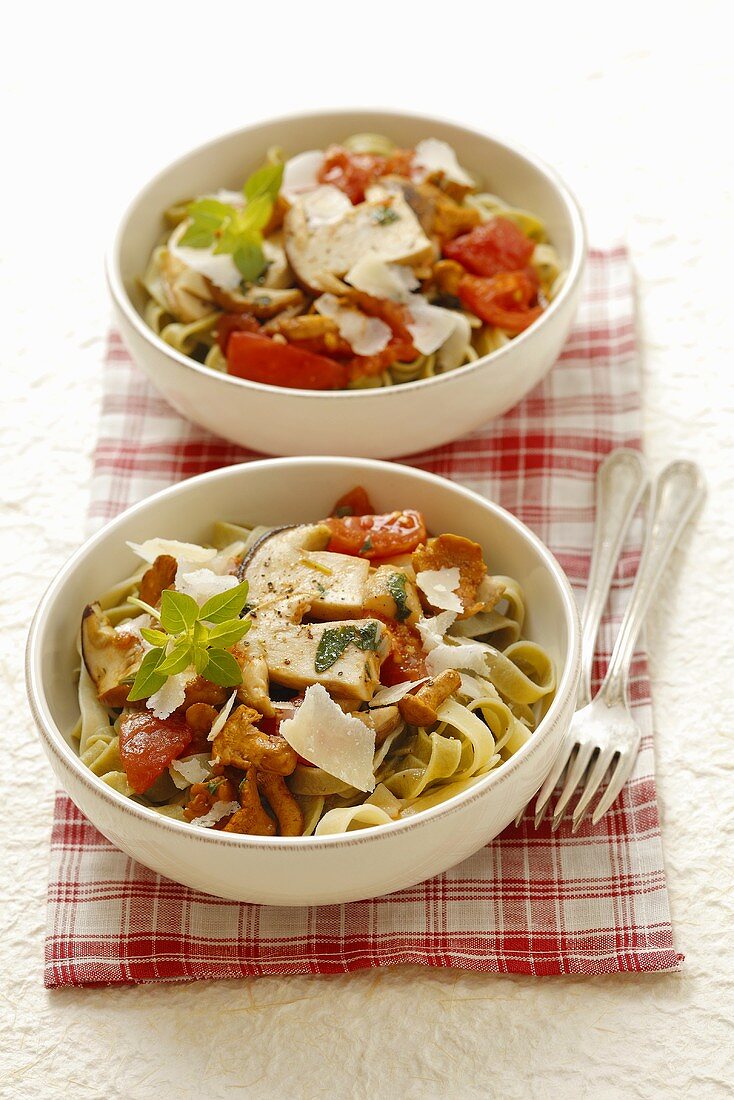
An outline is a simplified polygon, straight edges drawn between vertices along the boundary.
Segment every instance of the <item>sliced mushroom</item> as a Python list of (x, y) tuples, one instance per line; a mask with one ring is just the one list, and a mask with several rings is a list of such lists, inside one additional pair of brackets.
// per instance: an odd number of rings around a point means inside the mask
[(158, 604), (163, 591), (173, 586), (178, 568), (177, 560), (171, 555), (164, 554), (158, 556), (153, 563), (143, 575), (139, 587), (139, 598), (143, 601), (154, 607)]
[(261, 804), (257, 780), (257, 768), (249, 767), (239, 789), (241, 809), (235, 812), (228, 822), (223, 831), (245, 834), (270, 836), (275, 835), (276, 829), (275, 823)]
[(485, 600), (479, 596), (480, 588), (487, 574), (487, 569), (481, 546), (468, 538), (450, 533), (427, 539), (426, 544), (417, 547), (413, 554), (413, 566), (416, 572), (438, 570), (445, 568), (458, 568), (460, 577), (458, 595), (462, 603), (463, 610), (459, 616), (460, 619), (467, 618), (485, 608)]
[(230, 650), (240, 666), (243, 682), (237, 690), (237, 700), (253, 708), (264, 716), (271, 717), (275, 714), (269, 694), (269, 673), (264, 648), (258, 640), (253, 637), (248, 644), (238, 643)]
[(210, 283), (208, 291), (212, 300), (221, 308), (226, 311), (246, 313), (260, 319), (271, 318), (288, 307), (302, 305), (304, 300), (302, 292), (296, 288), (282, 288), (259, 286), (250, 286), (245, 292), (229, 291)]
[(368, 711), (353, 712), (353, 716), (362, 721), (375, 731), (375, 744), (379, 747), (389, 734), (393, 732), (401, 721), (401, 715), (396, 704), (382, 707), (376, 707)]
[(167, 248), (161, 248), (159, 256), (159, 265), (160, 283), (168, 310), (181, 322), (190, 323), (201, 319), (211, 313), (213, 299), (210, 281), (187, 265)]
[(426, 727), (434, 724), (438, 719), (437, 708), (457, 690), (461, 682), (460, 673), (454, 669), (447, 669), (418, 689), (416, 693), (406, 695), (398, 704), (399, 711), (405, 721), (410, 725)]
[(131, 684), (143, 657), (143, 648), (135, 634), (115, 631), (97, 603), (86, 606), (82, 616), (81, 635), (82, 656), (89, 675), (95, 685), (99, 700), (107, 706), (117, 708), (123, 706), (129, 693)]

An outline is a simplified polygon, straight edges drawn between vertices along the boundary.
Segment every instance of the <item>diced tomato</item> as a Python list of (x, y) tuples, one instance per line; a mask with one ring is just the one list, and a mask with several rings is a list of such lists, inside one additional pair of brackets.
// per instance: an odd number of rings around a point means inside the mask
[(379, 318), (392, 329), (393, 335), (387, 346), (380, 352), (370, 356), (355, 356), (346, 363), (352, 380), (381, 373), (398, 361), (411, 362), (417, 358), (418, 353), (412, 342), (412, 337), (406, 325), (411, 322), (408, 308), (404, 305), (387, 300), (379, 299), (358, 291), (352, 297), (353, 302), (367, 315)]
[(332, 510), (331, 515), (338, 518), (351, 515), (360, 516), (374, 513), (374, 508), (366, 491), (362, 486), (356, 486), (337, 500)]
[(377, 155), (352, 153), (342, 146), (332, 145), (326, 151), (323, 164), (318, 175), (319, 182), (334, 185), (346, 194), (354, 205), (364, 201), (366, 188), (379, 177), (389, 174), (409, 176), (413, 154), (412, 150), (396, 149), (389, 157)]
[(392, 620), (383, 619), (391, 644), (391, 648), (381, 667), (380, 678), (382, 685), (391, 686), (405, 681), (420, 679), (426, 675), (425, 660), (421, 638), (415, 628)]
[(366, 514), (338, 518), (332, 517), (323, 521), (331, 528), (332, 534), (328, 547), (329, 551), (373, 559), (409, 552), (426, 539), (426, 528), (422, 515), (416, 511), (407, 509), (382, 515)]
[(543, 311), (541, 305), (533, 304), (537, 299), (537, 284), (525, 271), (517, 271), (510, 273), (502, 273), (489, 278), (467, 275), (463, 276), (459, 285), (459, 298), (465, 307), (486, 323), (497, 327), (510, 334), (520, 333), (539, 317)]
[(218, 320), (216, 333), (217, 341), (222, 352), (226, 355), (230, 336), (234, 331), (258, 332), (260, 327), (256, 319), (249, 314), (241, 313), (223, 313)]
[(490, 277), (502, 272), (513, 272), (526, 267), (533, 253), (536, 244), (527, 238), (515, 224), (507, 219), (499, 216), (444, 244), (443, 253), (446, 257), (459, 262), (470, 272), (476, 275)]
[(119, 722), (119, 747), (120, 755), (129, 784), (136, 793), (143, 793), (160, 777), (172, 761), (181, 755), (191, 742), (194, 733), (182, 718), (173, 716), (164, 720), (156, 718), (151, 712), (142, 710), (125, 713)]
[(291, 345), (278, 343), (264, 335), (241, 331), (235, 331), (230, 334), (227, 351), (227, 361), (229, 373), (252, 381), (289, 388), (324, 390), (344, 388), (348, 380), (348, 373), (344, 364)]

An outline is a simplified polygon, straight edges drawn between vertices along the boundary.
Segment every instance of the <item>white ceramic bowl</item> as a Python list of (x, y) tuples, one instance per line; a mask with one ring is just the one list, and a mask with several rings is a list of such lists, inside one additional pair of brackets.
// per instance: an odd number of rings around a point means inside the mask
[[(580, 659), (578, 618), (571, 587), (553, 556), (527, 528), (502, 508), (444, 479), (400, 465), (350, 459), (315, 458), (270, 460), (221, 469), (189, 480), (146, 499), (105, 526), (72, 556), (45, 593), (31, 627), (27, 652), (27, 686), (31, 706), (45, 748), (58, 779), (81, 810), (112, 843), (155, 871), (199, 890), (224, 897), (265, 904), (296, 905), (340, 902), (384, 894), (432, 876), (470, 855), (505, 828), (540, 787), (574, 710)], [(133, 560), (125, 540), (142, 541), (154, 535), (196, 541), (205, 540), (214, 519), (273, 524), (314, 520), (328, 513), (335, 499), (357, 483), (365, 486), (378, 510), (411, 506), (424, 512), (430, 530), (459, 532), (482, 543), (492, 570), (513, 575), (522, 583), (528, 600), (527, 635), (545, 646), (557, 664), (558, 684), (555, 700), (533, 736), (513, 758), (467, 791), (408, 820), (370, 830), (322, 838), (261, 838), (209, 831), (163, 817), (110, 789), (81, 763), (70, 735), (78, 716), (75, 673), (79, 661), (75, 641), (84, 604), (131, 571)]]
[[(221, 436), (267, 454), (333, 454), (382, 458), (409, 454), (453, 439), (513, 407), (547, 372), (559, 354), (575, 315), (585, 255), (585, 231), (578, 205), (558, 176), (537, 159), (500, 140), (439, 119), (385, 111), (333, 111), (281, 118), (234, 132), (194, 150), (168, 167), (144, 187), (123, 215), (106, 270), (121, 334), (133, 357), (163, 395), (180, 413)], [(505, 347), (473, 363), (436, 378), (382, 389), (330, 392), (286, 389), (247, 381), (207, 369), (167, 345), (145, 323), (140, 312), (144, 304), (138, 281), (161, 234), (163, 210), (184, 198), (223, 187), (238, 188), (272, 145), (282, 146), (291, 155), (310, 148), (319, 148), (359, 131), (384, 132), (401, 145), (411, 145), (428, 135), (450, 142), (462, 164), (480, 175), (488, 189), (542, 217), (568, 275), (561, 292), (537, 321)]]

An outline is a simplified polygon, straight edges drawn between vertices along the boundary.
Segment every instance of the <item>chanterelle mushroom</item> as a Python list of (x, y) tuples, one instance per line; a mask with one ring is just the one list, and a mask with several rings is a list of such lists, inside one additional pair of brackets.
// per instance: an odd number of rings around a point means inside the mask
[(99, 700), (109, 707), (122, 707), (127, 699), (132, 681), (143, 657), (143, 646), (134, 634), (116, 631), (102, 612), (98, 603), (87, 606), (83, 612), (81, 630), (82, 655), (88, 672), (96, 687)]

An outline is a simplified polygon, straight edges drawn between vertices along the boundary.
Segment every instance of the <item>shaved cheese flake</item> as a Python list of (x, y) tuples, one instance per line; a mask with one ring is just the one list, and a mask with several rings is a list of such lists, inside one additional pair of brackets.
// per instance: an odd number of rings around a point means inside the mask
[(202, 568), (189, 572), (187, 568), (188, 562), (178, 568), (175, 580), (175, 586), (177, 591), (190, 596), (201, 606), (213, 596), (221, 594), (237, 586), (239, 582), (236, 576), (229, 574), (219, 575), (207, 568)]
[(196, 676), (195, 670), (191, 668), (182, 672), (168, 677), (164, 685), (146, 700), (146, 705), (156, 717), (162, 720), (167, 718), (183, 704), (185, 699), (185, 690), (187, 686)]
[(412, 337), (414, 346), (422, 354), (430, 354), (434, 352), (450, 339), (454, 333), (456, 325), (454, 312), (431, 304), (421, 295), (412, 295), (409, 304), (409, 309), (412, 319), (406, 326)]
[(320, 187), (318, 178), (324, 159), (323, 150), (309, 150), (296, 155), (288, 159), (284, 165), (281, 193), (291, 203), (296, 196)]
[(124, 621), (120, 623), (114, 628), (116, 633), (120, 635), (134, 637), (146, 652), (152, 647), (141, 635), (142, 628), (149, 628), (153, 626), (153, 620), (149, 614), (144, 613), (132, 618)]
[(352, 307), (342, 306), (333, 294), (324, 294), (314, 302), (316, 310), (323, 316), (331, 318), (337, 325), (340, 335), (352, 348), (355, 354), (367, 356), (376, 354), (386, 347), (392, 336), (391, 328), (378, 318), (369, 317)]
[(473, 642), (465, 645), (451, 646), (443, 643), (431, 650), (426, 657), (426, 667), (431, 675), (435, 676), (447, 669), (453, 669), (470, 671), (487, 676), (486, 650), (478, 644)]
[(352, 209), (352, 205), (348, 197), (339, 189), (331, 185), (322, 185), (297, 200), (304, 211), (309, 228), (327, 225), (337, 222), (343, 217), (346, 212)]
[(424, 651), (429, 652), (441, 644), (446, 633), (453, 624), (456, 618), (455, 612), (447, 610), (436, 616), (422, 619), (416, 624), (422, 640)]
[(237, 267), (231, 254), (227, 253), (214, 254), (214, 245), (206, 248), (198, 248), (183, 246), (178, 243), (189, 224), (188, 218), (176, 228), (169, 239), (167, 246), (171, 254), (189, 268), (208, 279), (217, 286), (230, 291), (238, 288), (242, 280), (242, 274)]
[(240, 810), (240, 804), (235, 801), (226, 802), (217, 801), (206, 814), (192, 820), (190, 824), (205, 828), (210, 828), (224, 818), (230, 816)]
[(463, 604), (460, 598), (456, 593), (460, 583), (460, 572), (458, 567), (449, 568), (445, 567), (437, 570), (419, 571), (416, 576), (416, 582), (426, 596), (429, 602), (433, 607), (446, 611), (451, 611), (459, 613), (463, 612)]
[(211, 774), (211, 768), (209, 767), (208, 754), (197, 754), (187, 758), (177, 759), (169, 765), (169, 773), (177, 789), (184, 789), (196, 783), (205, 781)]
[(208, 741), (213, 741), (223, 728), (232, 709), (236, 698), (237, 693), (235, 690), (222, 708), (214, 722), (208, 735)]
[(137, 555), (151, 565), (159, 555), (168, 555), (182, 561), (198, 564), (210, 561), (217, 555), (217, 550), (213, 548), (205, 548), (199, 545), (161, 538), (152, 538), (140, 544), (128, 541), (127, 546)]
[(303, 702), (292, 718), (281, 723), (279, 732), (300, 756), (335, 777), (362, 791), (372, 791), (375, 786), (373, 763), (375, 748), (375, 732), (360, 720), (344, 713), (321, 684), (307, 687)]
[(374, 297), (403, 303), (412, 299), (411, 292), (417, 289), (419, 282), (410, 267), (401, 264), (387, 263), (378, 256), (366, 254), (357, 262), (345, 276), (345, 281), (357, 289)]
[(416, 143), (413, 164), (419, 171), (414, 173), (415, 178), (424, 179), (429, 176), (441, 172), (445, 178), (469, 187), (474, 187), (474, 180), (459, 163), (454, 149), (447, 143), (435, 138), (429, 138)]
[(454, 325), (453, 331), (438, 351), (437, 356), (438, 366), (443, 370), (452, 370), (463, 364), (467, 358), (467, 350), (471, 342), (471, 325), (468, 318), (462, 313), (457, 311), (445, 310), (452, 317)]
[(415, 681), (406, 681), (392, 686), (379, 689), (372, 698), (369, 703), (369, 707), (377, 707), (391, 705), (398, 702), (411, 691), (428, 681), (429, 677), (425, 677)]

